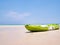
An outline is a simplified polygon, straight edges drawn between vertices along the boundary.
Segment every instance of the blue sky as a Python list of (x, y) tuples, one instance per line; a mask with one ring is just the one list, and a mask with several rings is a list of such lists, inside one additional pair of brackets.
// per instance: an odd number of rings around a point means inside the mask
[(60, 0), (0, 0), (0, 24), (41, 24), (54, 23), (60, 23)]

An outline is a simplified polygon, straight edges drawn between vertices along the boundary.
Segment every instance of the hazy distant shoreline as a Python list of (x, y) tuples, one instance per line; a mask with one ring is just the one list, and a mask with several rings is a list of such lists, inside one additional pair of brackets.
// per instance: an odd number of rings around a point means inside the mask
[(25, 26), (23, 25), (0, 25), (0, 27), (3, 26)]

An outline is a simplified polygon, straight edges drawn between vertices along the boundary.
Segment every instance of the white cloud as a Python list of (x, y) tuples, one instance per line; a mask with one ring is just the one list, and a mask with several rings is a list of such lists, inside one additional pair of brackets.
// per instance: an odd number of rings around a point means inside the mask
[(6, 13), (5, 17), (9, 19), (16, 20), (22, 20), (26, 18), (28, 16), (30, 16), (30, 13), (20, 13), (13, 11), (9, 11), (11, 12)]

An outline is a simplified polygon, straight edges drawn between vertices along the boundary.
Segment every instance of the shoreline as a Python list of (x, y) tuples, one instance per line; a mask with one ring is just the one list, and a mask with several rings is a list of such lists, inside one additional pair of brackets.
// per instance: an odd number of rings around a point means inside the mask
[(23, 26), (25, 25), (0, 25), (0, 27), (16, 27)]

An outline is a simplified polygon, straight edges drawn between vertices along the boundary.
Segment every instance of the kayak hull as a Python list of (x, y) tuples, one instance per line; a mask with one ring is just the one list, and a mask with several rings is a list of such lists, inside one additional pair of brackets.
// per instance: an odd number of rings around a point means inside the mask
[[(25, 25), (25, 27), (28, 31), (35, 32), (43, 31), (54, 30), (58, 30), (59, 29), (59, 25), (57, 24), (49, 24), (47, 25)], [(52, 27), (52, 29), (49, 28)]]
[(33, 32), (45, 31), (48, 31), (48, 27), (46, 26), (47, 27), (43, 27), (35, 25), (25, 25), (25, 28), (30, 31)]

